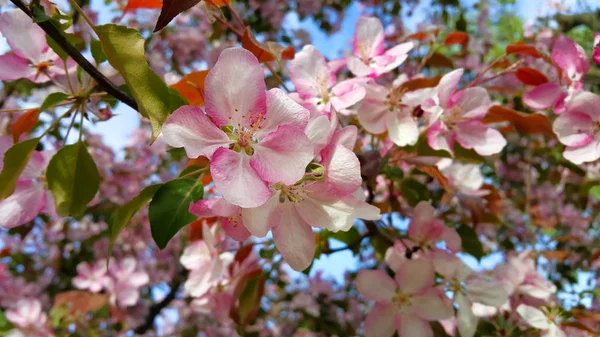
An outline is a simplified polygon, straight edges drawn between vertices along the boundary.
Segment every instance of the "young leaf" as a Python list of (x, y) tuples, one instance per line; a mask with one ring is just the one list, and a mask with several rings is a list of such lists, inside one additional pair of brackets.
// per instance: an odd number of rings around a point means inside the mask
[(140, 113), (151, 120), (154, 140), (160, 132), (162, 125), (172, 111), (170, 101), (172, 96), (167, 86), (157, 74), (152, 71), (146, 60), (144, 52), (145, 41), (138, 31), (124, 26), (112, 24), (108, 24), (95, 27), (109, 62), (122, 75), (139, 107)]
[(144, 8), (149, 9), (158, 9), (162, 8), (162, 0), (128, 0), (127, 5), (124, 10), (125, 12), (127, 11)]
[(515, 75), (523, 84), (528, 85), (537, 86), (548, 82), (548, 78), (544, 74), (537, 70), (533, 68), (527, 67), (521, 67), (516, 70)]
[(152, 236), (157, 245), (160, 249), (164, 249), (171, 238), (175, 236), (180, 229), (194, 221), (197, 217), (192, 214), (188, 211), (190, 204), (203, 198), (203, 188), (202, 184), (194, 180), (188, 179), (176, 179), (161, 186), (155, 194), (149, 206), (149, 217)]
[(81, 142), (65, 146), (58, 151), (50, 161), (48, 167), (46, 175), (49, 189), (52, 193), (55, 200), (57, 213), (61, 216), (76, 216), (82, 214), (86, 209), (88, 204), (95, 196), (99, 188), (100, 178), (98, 170), (94, 161), (88, 152), (86, 146)]
[(35, 126), (38, 121), (40, 110), (38, 109), (33, 109), (26, 112), (17, 118), (12, 126), (12, 132), (13, 140), (16, 144), (19, 140), (20, 136), (28, 132)]
[(172, 20), (174, 18), (182, 12), (188, 10), (197, 4), (202, 0), (164, 0), (163, 3), (161, 12), (155, 27), (154, 32), (157, 32), (162, 29), (169, 24)]
[(39, 142), (40, 138), (32, 138), (34, 139), (29, 139), (14, 145), (5, 153), (3, 161), (3, 168), (0, 174), (0, 201), (12, 195), (16, 186), (17, 180), (25, 168), (32, 154)]
[(171, 88), (177, 90), (181, 95), (187, 99), (190, 105), (200, 106), (204, 106), (204, 81), (208, 73), (208, 70), (204, 70), (202, 71), (196, 71), (186, 75), (178, 82), (172, 85)]
[(548, 118), (544, 115), (536, 113), (528, 114), (497, 105), (493, 105), (488, 111), (483, 120), (484, 123), (495, 123), (505, 121), (509, 122), (520, 132), (526, 134), (534, 134), (538, 133), (550, 138), (556, 138), (552, 128), (552, 124)]
[(112, 249), (112, 245), (120, 233), (129, 221), (142, 206), (152, 199), (155, 194), (163, 184), (155, 184), (146, 187), (135, 197), (122, 206), (115, 212), (109, 225), (110, 244), (109, 249), (109, 253)]
[(68, 99), (69, 95), (65, 93), (59, 92), (56, 92), (49, 94), (43, 102), (39, 109), (41, 111), (45, 111), (50, 108), (55, 106)]
[(248, 50), (254, 54), (260, 63), (268, 62), (294, 59), (295, 51), (293, 47), (289, 46), (286, 48), (274, 42), (270, 41), (263, 43), (258, 42), (250, 30), (250, 27), (245, 29), (242, 39), (242, 47)]

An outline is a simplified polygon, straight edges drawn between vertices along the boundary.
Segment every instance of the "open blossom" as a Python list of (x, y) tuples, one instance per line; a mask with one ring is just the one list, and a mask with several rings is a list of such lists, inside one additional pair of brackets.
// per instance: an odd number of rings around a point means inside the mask
[(600, 111), (598, 107), (600, 106), (600, 96), (594, 94), (589, 92), (581, 92), (575, 94), (571, 100), (565, 105), (565, 110), (555, 121), (553, 127), (554, 131), (557, 135), (560, 142), (566, 146), (563, 156), (570, 161), (577, 164), (594, 161), (600, 157)]
[(427, 136), (429, 145), (434, 149), (447, 151), (453, 153), (454, 144), (455, 140), (466, 149), (474, 149), (479, 155), (490, 155), (498, 153), (505, 147), (506, 141), (500, 132), (489, 127), (481, 121), (491, 106), (491, 101), (487, 92), (484, 88), (478, 87), (467, 88), (457, 92), (458, 85), (464, 69), (457, 69), (443, 76), (437, 87), (437, 94), (423, 105), (423, 109), (431, 114), (430, 124)]
[(224, 50), (215, 65), (209, 73), (205, 81), (205, 91), (206, 113), (200, 108), (189, 106), (182, 107), (173, 113), (163, 126), (164, 139), (170, 145), (176, 147), (184, 147), (190, 159), (203, 155), (210, 159), (210, 170), (218, 192), (230, 203), (243, 207), (256, 207), (265, 203), (273, 194), (267, 183), (294, 184), (303, 177), (306, 166), (313, 159), (313, 151), (311, 143), (304, 131), (309, 119), (309, 112), (278, 89), (272, 89), (265, 93), (264, 73), (254, 55), (248, 51), (240, 48), (232, 48)]
[(139, 289), (149, 283), (149, 277), (146, 272), (137, 270), (137, 263), (136, 259), (132, 257), (128, 257), (119, 262), (113, 261), (109, 264), (109, 272), (111, 276), (110, 282), (106, 286), (110, 295), (110, 300), (113, 305), (117, 305), (120, 307), (126, 307), (135, 305), (139, 299)]
[(594, 32), (594, 48), (592, 58), (595, 63), (599, 65), (600, 65), (600, 32), (596, 32), (595, 34)]
[(457, 318), (458, 329), (462, 337), (474, 337), (479, 319), (475, 314), (472, 308), (474, 303), (478, 303), (495, 308), (500, 307), (508, 301), (508, 294), (500, 282), (490, 277), (476, 273), (457, 257), (453, 255), (443, 252), (438, 252), (433, 260), (435, 266), (435, 270), (444, 277), (449, 291), (453, 292), (454, 296), (454, 302), (458, 305)]
[(107, 274), (106, 261), (97, 261), (95, 264), (91, 265), (86, 262), (83, 262), (78, 265), (77, 268), (78, 275), (73, 279), (72, 283), (77, 289), (88, 290), (94, 293), (98, 293), (110, 282), (110, 278)]
[[(16, 9), (4, 12), (0, 15), (0, 32), (6, 39), (9, 46), (11, 47), (12, 53), (0, 55), (0, 80), (14, 80), (22, 78), (26, 78), (36, 82), (44, 82), (49, 80), (52, 75), (65, 75), (64, 64), (57, 54), (47, 45), (45, 32), (40, 27), (35, 24), (29, 16), (19, 9)], [(76, 66), (69, 58), (68, 65), (74, 71)]]
[(386, 50), (384, 44), (385, 38), (383, 26), (380, 20), (376, 17), (362, 16), (357, 22), (353, 42), (353, 55), (347, 57), (347, 66), (354, 75), (362, 77), (367, 76), (376, 78), (385, 73), (392, 71), (404, 62), (407, 58), (409, 52), (414, 46), (412, 42), (403, 43)]
[(227, 235), (237, 241), (244, 241), (251, 235), (245, 227), (241, 215), (242, 208), (232, 204), (220, 197), (216, 197), (208, 200), (200, 200), (194, 204), (190, 205), (189, 212), (201, 218), (219, 217), (221, 220), (221, 226)]
[(39, 300), (35, 299), (24, 299), (17, 302), (14, 309), (7, 310), (5, 315), (7, 320), (14, 325), (16, 329), (10, 331), (7, 336), (22, 337), (52, 337), (53, 335), (51, 331), (46, 326), (47, 318), (46, 314), (42, 311), (42, 306)]
[(544, 300), (548, 300), (557, 290), (556, 286), (551, 282), (540, 275), (536, 268), (535, 261), (529, 256), (530, 252), (527, 250), (515, 256), (511, 256), (505, 263), (497, 266), (494, 270), (494, 277), (501, 282), (509, 295), (525, 295), (530, 296), (535, 299)]
[(327, 62), (321, 53), (313, 45), (306, 45), (295, 57), (290, 63), (290, 77), (301, 100), (313, 105), (320, 112), (331, 111), (331, 106), (336, 111), (341, 112), (345, 112), (347, 108), (359, 102), (365, 95), (365, 90), (359, 83), (365, 81), (359, 78), (347, 80), (337, 83), (335, 71)]
[[(0, 202), (0, 226), (7, 228), (11, 228), (25, 224), (35, 219), (39, 213), (55, 214), (54, 202), (51, 193), (48, 191), (45, 180), (45, 171), (48, 163), (53, 153), (52, 151), (46, 151), (42, 152), (34, 151), (26, 167), (17, 181), (17, 185), (13, 194)], [(10, 136), (2, 136), (0, 139), (0, 158), (4, 157), (5, 151), (9, 148), (12, 143)], [(3, 167), (3, 163), (0, 161), (0, 171)]]
[(358, 118), (362, 126), (368, 131), (375, 134), (380, 134), (387, 131), (390, 138), (393, 143), (399, 146), (414, 145), (417, 141), (419, 137), (419, 127), (417, 119), (413, 115), (414, 111), (428, 98), (431, 90), (425, 89), (410, 92), (406, 92), (399, 86), (388, 88), (375, 83), (370, 83), (365, 85), (366, 91), (366, 95), (359, 107), (357, 113)]
[(433, 287), (435, 275), (432, 262), (422, 259), (408, 261), (396, 271), (395, 280), (388, 276), (385, 272), (378, 270), (360, 270), (357, 277), (357, 287), (359, 292), (366, 300), (375, 301), (375, 305), (368, 315), (365, 322), (365, 337), (391, 337), (396, 330), (400, 337), (433, 337), (433, 332), (428, 321), (435, 321), (450, 318), (455, 311), (441, 290)]
[(489, 192), (485, 190), (480, 190), (484, 182), (484, 178), (481, 172), (480, 166), (475, 164), (465, 164), (445, 157), (436, 164), (440, 170), (448, 179), (449, 184), (459, 193), (466, 195), (470, 195), (479, 196), (484, 195)]
[(567, 334), (556, 324), (555, 319), (552, 315), (534, 307), (522, 304), (517, 307), (517, 312), (526, 323), (530, 326), (537, 329), (542, 330), (541, 337), (567, 337)]
[(569, 101), (575, 92), (582, 89), (582, 80), (584, 75), (588, 72), (590, 64), (586, 53), (584, 49), (572, 39), (565, 37), (560, 37), (555, 42), (553, 46), (551, 58), (562, 71), (562, 82), (568, 86), (566, 93), (558, 83), (548, 82), (540, 85), (526, 94), (523, 98), (524, 103), (533, 109), (543, 110), (553, 106), (556, 113), (564, 112), (564, 104)]

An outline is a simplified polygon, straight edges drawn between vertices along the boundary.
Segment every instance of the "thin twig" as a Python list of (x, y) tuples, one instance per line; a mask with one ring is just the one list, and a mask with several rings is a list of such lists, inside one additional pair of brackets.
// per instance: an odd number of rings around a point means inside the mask
[[(138, 111), (138, 106), (135, 100), (130, 96), (119, 88), (107, 78), (92, 64), (73, 46), (69, 43), (62, 33), (49, 21), (46, 21), (37, 23), (65, 52), (95, 80), (102, 89), (110, 94), (120, 101)], [(27, 5), (21, 0), (9, 0), (30, 17), (32, 17), (32, 14)]]
[(290, 91), (288, 87), (287, 87), (285, 83), (277, 73), (268, 62), (264, 62), (265, 66), (267, 67), (274, 77), (274, 78), (278, 80), (279, 84), (280, 83), (287, 93), (290, 93)]
[(214, 18), (222, 24), (228, 28), (241, 38), (243, 35), (241, 32), (226, 21), (218, 16), (217, 15), (213, 15)]
[(230, 3), (227, 3), (227, 7), (234, 18), (235, 18), (242, 29), (245, 29), (245, 24), (244, 22), (235, 10), (231, 5)]

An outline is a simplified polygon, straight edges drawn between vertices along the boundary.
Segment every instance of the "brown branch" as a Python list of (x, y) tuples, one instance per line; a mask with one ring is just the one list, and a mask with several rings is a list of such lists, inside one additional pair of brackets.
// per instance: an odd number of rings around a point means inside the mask
[[(49, 21), (42, 22), (37, 22), (38, 26), (49, 36), (84, 70), (96, 81), (99, 87), (119, 100), (137, 111), (138, 110), (138, 106), (135, 100), (108, 79), (92, 64), (72, 45), (68, 41), (62, 33)], [(32, 13), (27, 5), (21, 0), (9, 0), (30, 17), (33, 17)]]

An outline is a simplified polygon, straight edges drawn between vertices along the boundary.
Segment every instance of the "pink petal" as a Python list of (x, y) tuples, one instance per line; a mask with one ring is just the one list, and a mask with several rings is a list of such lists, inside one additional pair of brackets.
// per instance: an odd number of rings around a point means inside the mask
[(223, 217), (227, 217), (231, 216), (235, 214), (239, 211), (239, 207), (229, 203), (224, 198), (216, 197), (211, 199), (205, 200), (199, 200), (198, 202), (190, 204), (189, 212), (201, 218), (205, 218), (217, 216)]
[(401, 314), (396, 322), (396, 326), (398, 331), (398, 337), (413, 337), (417, 336), (422, 337), (433, 337), (433, 331), (430, 326), (428, 322), (412, 314)]
[(221, 193), (226, 200), (235, 205), (248, 208), (253, 207), (257, 207), (265, 203), (271, 197), (272, 193), (267, 184), (259, 176), (250, 164), (250, 158), (244, 153), (240, 153), (224, 148), (220, 148), (214, 153), (210, 168), (211, 174), (215, 183), (217, 191)]
[(365, 85), (366, 94), (357, 111), (357, 116), (360, 123), (369, 133), (378, 134), (385, 132), (386, 130), (388, 115), (393, 114), (389, 110), (385, 103), (386, 97), (389, 93), (389, 90), (383, 86), (374, 84)]
[(389, 337), (393, 336), (395, 331), (394, 318), (396, 311), (392, 303), (377, 303), (371, 310), (367, 316), (364, 325), (365, 337)]
[(461, 116), (466, 119), (480, 119), (484, 117), (492, 104), (488, 92), (484, 88), (478, 87), (471, 88), (468, 88), (461, 91), (452, 96), (452, 102), (461, 108)]
[(360, 270), (357, 276), (356, 283), (357, 288), (360, 294), (368, 301), (389, 302), (395, 293), (397, 286), (395, 281), (383, 271), (379, 270)]
[(365, 88), (358, 82), (353, 79), (349, 79), (341, 82), (332, 88), (332, 92), (335, 96), (331, 98), (331, 102), (334, 108), (339, 111), (348, 108), (361, 101), (365, 96)]
[(563, 155), (566, 159), (576, 164), (581, 164), (585, 162), (590, 162), (594, 161), (600, 157), (600, 135), (596, 135), (588, 144), (578, 147), (569, 147), (568, 145), (563, 153)]
[(444, 230), (442, 233), (441, 240), (445, 241), (447, 249), (453, 253), (460, 252), (462, 246), (462, 242), (461, 238), (455, 229), (449, 227), (443, 226)]
[(572, 79), (577, 79), (577, 80), (589, 70), (589, 62), (585, 50), (573, 40), (564, 36), (559, 38), (558, 38), (554, 44), (552, 51), (552, 58), (562, 69), (567, 71), (568, 75)]
[(505, 139), (500, 132), (487, 126), (480, 122), (474, 121), (472, 122), (461, 123), (455, 126), (456, 139), (462, 146), (468, 149), (474, 149), (479, 154), (485, 156), (495, 154), (501, 152), (504, 147), (507, 143)]
[(230, 217), (222, 219), (222, 227), (226, 234), (235, 240), (240, 242), (244, 241), (250, 237), (250, 233), (244, 225), (243, 220), (241, 216), (241, 208), (239, 212)]
[(592, 59), (596, 64), (600, 65), (600, 47), (596, 46), (598, 47), (595, 47), (593, 52)]
[(384, 55), (380, 56), (375, 56), (373, 59), (374, 63), (375, 75), (378, 76), (385, 73), (389, 72), (395, 69), (403, 63), (407, 59), (408, 53), (414, 46), (413, 42), (407, 42), (396, 46), (386, 51)]
[(478, 319), (473, 313), (472, 309), (472, 305), (465, 296), (460, 293), (456, 295), (455, 301), (459, 306), (457, 314), (457, 321), (458, 329), (460, 333), (461, 337), (473, 337), (477, 329)]
[(325, 167), (325, 181), (327, 185), (333, 193), (340, 196), (349, 194), (357, 190), (360, 186), (362, 182), (359, 160), (354, 152), (341, 145), (337, 145), (324, 160), (326, 160), (322, 163)]
[(313, 147), (308, 138), (302, 130), (289, 126), (284, 125), (279, 127), (277, 131), (272, 133), (265, 138), (261, 140), (259, 144), (253, 146), (254, 152), (250, 159), (250, 164), (262, 180), (274, 183), (282, 183), (286, 185), (293, 185), (303, 177), (307, 166), (313, 158)]
[(521, 304), (516, 308), (518, 313), (528, 325), (537, 329), (545, 330), (549, 328), (549, 323), (548, 319), (544, 313), (540, 310), (534, 307), (523, 304)]
[(435, 275), (433, 264), (429, 260), (421, 259), (411, 259), (413, 260), (408, 260), (400, 266), (396, 273), (395, 278), (398, 286), (403, 292), (413, 294), (432, 287)]
[(463, 68), (457, 69), (443, 76), (440, 81), (437, 87), (439, 100), (439, 105), (443, 108), (448, 108), (450, 99), (456, 91), (461, 78), (464, 72)]
[(565, 94), (560, 86), (552, 82), (548, 82), (540, 85), (526, 94), (523, 99), (524, 103), (531, 108), (537, 110), (541, 110), (546, 109), (555, 105), (562, 99), (564, 99)]
[(312, 45), (305, 45), (301, 51), (295, 55), (294, 59), (290, 63), (290, 77), (297, 92), (303, 97), (321, 97), (323, 91), (327, 92), (329, 88), (333, 86), (336, 82), (335, 72), (331, 70), (322, 54)]
[(600, 106), (600, 96), (597, 95), (590, 92), (579, 92), (575, 93), (571, 100), (569, 100), (565, 107), (566, 111), (571, 112), (576, 112), (586, 114), (592, 118), (592, 120), (596, 121), (600, 120), (600, 109), (597, 108)]
[(0, 202), (0, 226), (10, 229), (27, 223), (35, 219), (40, 212), (44, 209), (46, 202), (46, 194), (42, 185), (33, 183), (28, 181), (19, 181), (13, 194)]
[(439, 150), (443, 150), (447, 151), (452, 154), (454, 145), (454, 138), (451, 132), (447, 131), (442, 123), (438, 120), (433, 124), (429, 127), (427, 134), (428, 144), (432, 149)]
[(326, 146), (330, 139), (337, 125), (332, 125), (327, 116), (322, 115), (309, 121), (305, 130), (305, 132), (314, 147), (314, 154), (316, 155)]
[(439, 227), (443, 226), (443, 223), (437, 218), (435, 214), (435, 210), (429, 202), (425, 201), (421, 201), (415, 207), (413, 212), (413, 216), (410, 223), (408, 230), (408, 235), (411, 240), (416, 241), (422, 241), (432, 234), (432, 227), (438, 226)]
[(353, 42), (353, 51), (356, 56), (363, 58), (367, 57), (369, 58), (383, 54), (384, 50), (384, 33), (383, 26), (380, 20), (376, 17), (362, 16), (357, 20)]
[(43, 176), (46, 169), (47, 165), (54, 153), (54, 151), (43, 151), (45, 152), (34, 151), (31, 156), (30, 159), (22, 173), (19, 179), (35, 179), (39, 178)]
[(278, 224), (279, 218), (279, 209), (282, 205), (279, 201), (279, 194), (277, 193), (262, 206), (254, 208), (246, 208), (242, 209), (243, 224), (249, 231), (253, 235), (260, 238), (265, 237), (271, 228)]
[(355, 56), (347, 56), (346, 59), (348, 69), (356, 76), (361, 77), (365, 77), (370, 75), (375, 72), (359, 58)]
[(44, 31), (39, 26), (35, 24), (29, 16), (19, 9), (14, 9), (0, 14), (0, 32), (6, 39), (8, 44), (14, 53), (21, 57), (29, 60), (36, 64), (40, 61), (42, 55), (48, 48)]
[(454, 314), (454, 309), (450, 301), (443, 292), (443, 290), (434, 288), (413, 297), (413, 302), (414, 312), (420, 317), (426, 320), (434, 321), (451, 318)]
[(301, 271), (309, 267), (312, 262), (314, 255), (316, 246), (315, 239), (311, 226), (304, 221), (297, 212), (293, 204), (289, 202), (280, 208), (278, 223), (279, 224), (272, 229), (274, 241), (276, 246), (281, 253), (285, 261), (296, 271)]
[(592, 141), (594, 137), (593, 132), (593, 122), (589, 115), (574, 111), (568, 111), (558, 116), (553, 125), (553, 129), (562, 144), (569, 146), (574, 146), (576, 147), (585, 145)]
[(303, 131), (308, 123), (310, 114), (308, 110), (293, 100), (281, 90), (277, 88), (269, 90), (266, 94), (266, 114), (264, 119), (260, 123), (260, 128), (256, 135), (258, 139), (264, 138), (272, 132), (277, 131), (278, 127), (283, 125), (293, 127)]
[(0, 55), (0, 80), (5, 81), (9, 81), (18, 79), (23, 78), (28, 78), (36, 75), (36, 69), (28, 64), (27, 60), (17, 55), (17, 54), (10, 53), (8, 54)]
[(186, 151), (188, 158), (196, 158), (201, 155), (211, 159), (215, 151), (221, 147), (227, 147), (231, 141), (225, 132), (212, 123), (201, 108), (192, 106), (185, 106), (176, 110), (173, 114), (169, 116), (162, 129), (163, 136), (166, 143), (174, 147), (183, 147)]
[(218, 60), (205, 79), (205, 108), (207, 113), (219, 127), (229, 125), (245, 127), (250, 125), (253, 120), (258, 116), (265, 113), (265, 90), (264, 73), (255, 56), (250, 52), (241, 48), (227, 48), (221, 54)]

